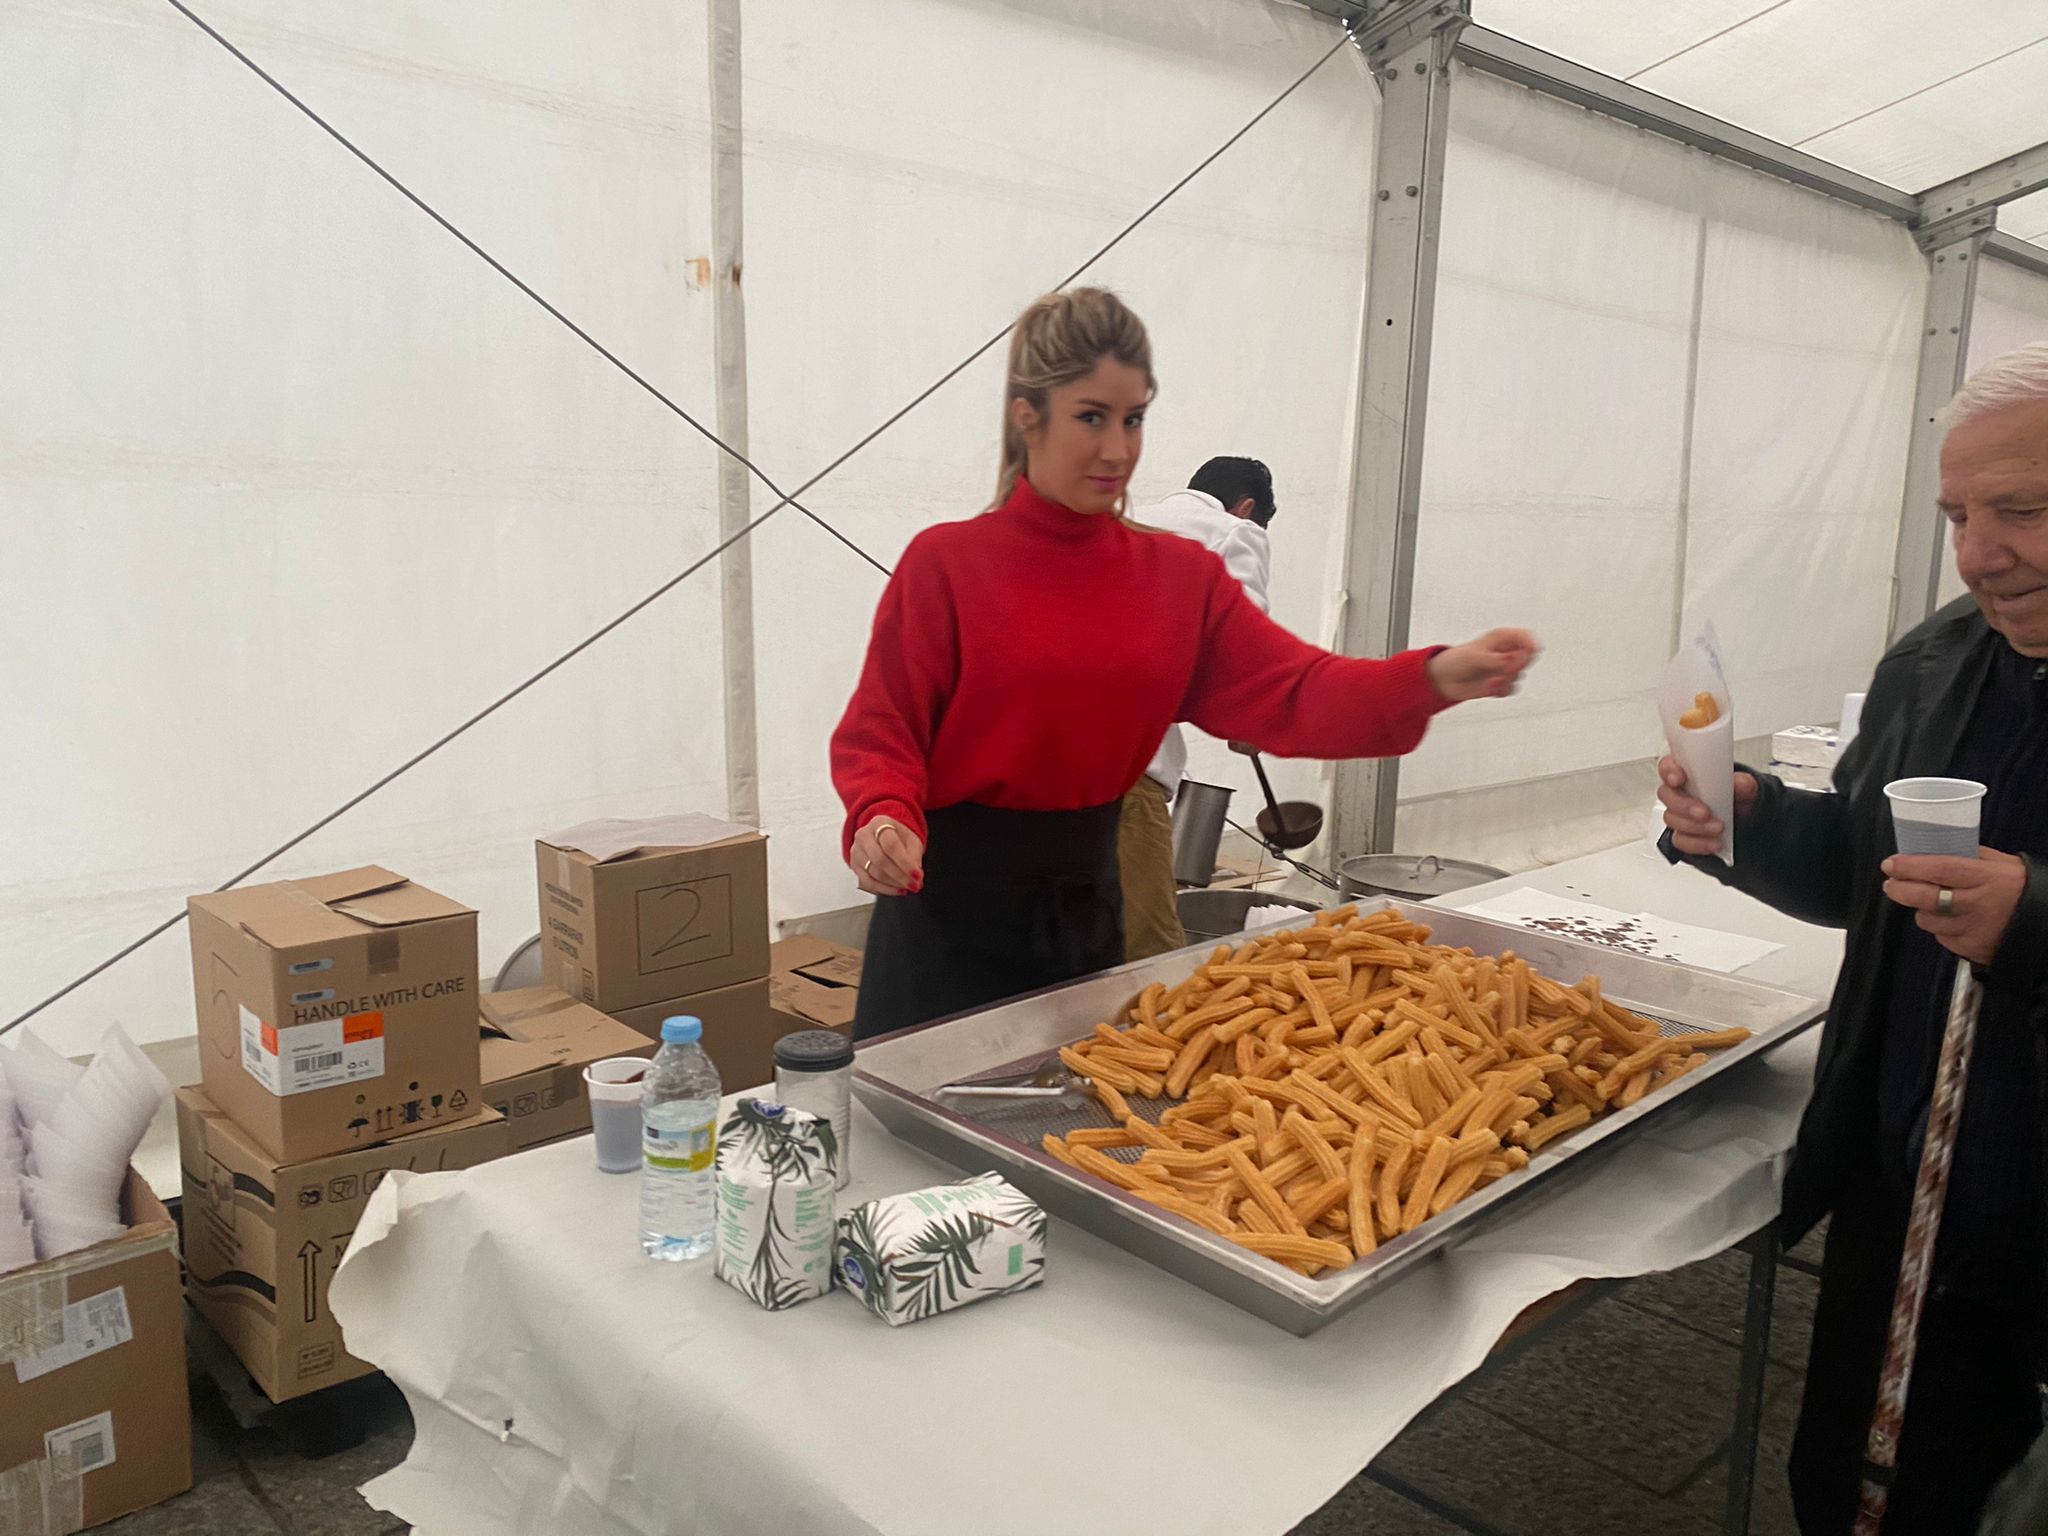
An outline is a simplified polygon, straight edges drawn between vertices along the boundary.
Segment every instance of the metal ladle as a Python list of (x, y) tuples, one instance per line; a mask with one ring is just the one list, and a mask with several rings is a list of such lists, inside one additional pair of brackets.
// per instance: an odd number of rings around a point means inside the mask
[(1257, 749), (1239, 747), (1250, 759), (1268, 807), (1255, 818), (1262, 840), (1276, 853), (1286, 853), (1306, 847), (1315, 842), (1322, 830), (1324, 815), (1320, 807), (1308, 802), (1278, 802)]

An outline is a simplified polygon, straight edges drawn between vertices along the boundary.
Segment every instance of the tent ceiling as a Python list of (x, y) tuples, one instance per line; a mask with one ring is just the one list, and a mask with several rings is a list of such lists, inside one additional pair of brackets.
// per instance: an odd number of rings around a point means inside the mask
[(2028, 241), (2048, 246), (2048, 190), (2019, 200), (2001, 210), (2000, 223), (2002, 229)]
[[(1650, 6), (1635, 0), (1473, 0), (1475, 22), (1903, 190), (1916, 192), (2048, 140), (2048, 8), (2038, 0), (1962, 0), (1938, 8), (1938, 20), (1920, 0), (1665, 0)], [(2048, 195), (2038, 195), (2004, 211), (2000, 227), (2023, 238), (2048, 243)]]

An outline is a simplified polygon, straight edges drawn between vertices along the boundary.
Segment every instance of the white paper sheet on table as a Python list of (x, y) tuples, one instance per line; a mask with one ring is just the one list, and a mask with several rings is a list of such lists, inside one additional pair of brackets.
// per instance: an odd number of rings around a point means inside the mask
[[(1579, 1280), (1673, 1268), (1719, 1252), (1775, 1215), (1780, 1173), (1811, 1080), (1813, 1036), (1720, 1081), (1526, 1211), (1511, 1213), (1307, 1339), (1297, 1339), (1058, 1220), (1043, 1288), (900, 1329), (887, 1328), (842, 1294), (770, 1314), (712, 1277), (709, 1267), (650, 1264), (634, 1243), (636, 1182), (597, 1174), (584, 1138), (459, 1173), (391, 1177), (375, 1195), (331, 1289), (349, 1350), (381, 1367), (410, 1399), (417, 1433), (407, 1462), (364, 1488), (368, 1499), (431, 1536), (950, 1536), (1109, 1536), (1168, 1528), (1186, 1536), (1279, 1536), (1324, 1503), (1440, 1393), (1475, 1369), (1524, 1307)], [(857, 1174), (846, 1200), (921, 1187), (959, 1173), (897, 1141), (856, 1106)], [(1143, 1476), (1101, 1449), (1148, 1413), (1172, 1431), (1144, 1435)]]
[(1782, 948), (1772, 941), (1674, 921), (1648, 913), (1633, 914), (1524, 887), (1463, 909), (1470, 913), (1638, 954), (1724, 973), (1733, 973)]

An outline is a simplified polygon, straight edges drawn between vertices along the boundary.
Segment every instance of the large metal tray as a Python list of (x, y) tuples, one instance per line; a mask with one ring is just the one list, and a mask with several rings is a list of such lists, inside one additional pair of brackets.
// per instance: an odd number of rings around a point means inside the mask
[(855, 1094), (894, 1134), (971, 1172), (997, 1170), (1050, 1211), (1245, 1310), (1300, 1336), (1314, 1332), (1422, 1260), (1471, 1235), (1478, 1225), (1527, 1200), (1565, 1168), (1615, 1146), (1705, 1084), (1817, 1023), (1825, 1009), (1819, 1000), (1746, 980), (1536, 932), (1452, 910), (1388, 900), (1361, 910), (1390, 909), (1430, 926), (1434, 941), (1489, 954), (1512, 950), (1544, 974), (1567, 984), (1598, 974), (1605, 995), (1655, 1020), (1666, 1036), (1746, 1026), (1753, 1036), (1665, 1088), (1543, 1148), (1528, 1164), (1342, 1270), (1310, 1279), (1069, 1167), (1040, 1150), (1043, 1133), (1110, 1123), (1099, 1106), (1010, 1108), (932, 1099), (934, 1088), (1027, 1067), (1107, 1020), (1120, 1020), (1139, 990), (1155, 981), (1177, 982), (1207, 957), (1209, 944), (1095, 975), (1063, 987), (867, 1042), (856, 1053)]

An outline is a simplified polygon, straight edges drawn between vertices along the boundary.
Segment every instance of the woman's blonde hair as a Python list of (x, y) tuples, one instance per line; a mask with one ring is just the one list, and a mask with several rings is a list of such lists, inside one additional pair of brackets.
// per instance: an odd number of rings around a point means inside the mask
[(1043, 296), (1028, 307), (1012, 328), (1003, 404), (1002, 451), (995, 505), (1005, 502), (1025, 473), (1027, 458), (1025, 437), (1013, 419), (1012, 401), (1022, 399), (1043, 417), (1047, 413), (1050, 390), (1086, 377), (1106, 357), (1144, 373), (1149, 388), (1155, 388), (1148, 335), (1142, 322), (1118, 296), (1101, 288), (1084, 288)]

